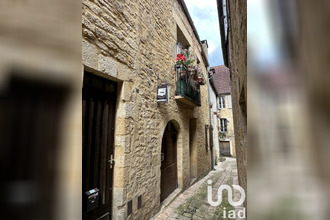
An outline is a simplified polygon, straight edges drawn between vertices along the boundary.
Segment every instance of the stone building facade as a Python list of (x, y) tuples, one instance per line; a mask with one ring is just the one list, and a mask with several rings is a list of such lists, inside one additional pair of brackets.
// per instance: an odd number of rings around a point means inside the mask
[[(229, 68), (230, 72), (231, 86), (232, 100), (235, 134), (235, 144), (237, 161), (239, 184), (247, 191), (247, 1), (239, 1), (217, 0), (222, 48), (223, 56), (225, 65)], [(245, 202), (246, 205), (247, 198)]]
[(219, 148), (219, 127), (218, 108), (217, 100), (218, 98), (218, 92), (216, 87), (211, 77), (210, 84), (210, 114), (212, 125), (212, 131), (213, 137), (212, 135), (213, 141), (213, 146), (214, 150), (213, 155), (215, 163), (217, 163), (217, 159), (219, 158)]
[[(178, 42), (191, 49), (196, 56), (196, 60), (206, 78), (208, 61), (201, 42), (183, 1), (173, 0), (158, 1), (154, 0), (124, 1), (90, 1), (84, 0), (82, 8), (82, 55), (84, 84), (93, 87), (93, 80), (105, 89), (109, 86), (109, 93), (113, 100), (110, 105), (115, 105), (114, 111), (113, 134), (114, 140), (113, 153), (108, 155), (111, 168), (109, 172), (113, 172), (113, 185), (110, 185), (110, 191), (107, 195), (110, 199), (110, 211), (104, 214), (104, 219), (135, 219), (148, 219), (155, 215), (161, 208), (162, 181), (162, 162), (165, 156), (162, 147), (165, 143), (175, 142), (173, 149), (176, 153), (173, 158), (177, 168), (176, 172), (172, 173), (173, 181), (177, 181), (177, 191), (183, 191), (195, 180), (206, 174), (211, 169), (210, 152), (207, 145), (205, 126), (209, 124), (207, 86), (200, 86), (200, 103), (188, 100), (177, 95), (177, 72), (175, 68)], [(167, 84), (169, 88), (169, 103), (157, 103), (157, 87), (161, 84)], [(175, 134), (175, 139), (165, 140), (165, 134)], [(92, 105), (86, 98), (86, 103)], [(85, 114), (91, 114), (86, 110)], [(104, 202), (101, 197), (100, 203)]]
[(212, 67), (214, 69), (213, 80), (218, 92), (217, 95), (217, 108), (218, 116), (217, 121), (219, 134), (218, 135), (219, 150), (217, 153), (218, 157), (223, 156), (229, 156), (236, 157), (235, 143), (234, 126), (233, 114), (231, 93), (230, 72), (228, 68), (223, 65)]

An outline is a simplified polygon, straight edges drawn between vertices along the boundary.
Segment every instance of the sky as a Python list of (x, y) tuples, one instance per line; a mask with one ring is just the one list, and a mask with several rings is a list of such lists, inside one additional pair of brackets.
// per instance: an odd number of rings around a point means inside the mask
[(247, 28), (249, 55), (249, 59), (255, 63), (257, 63), (262, 66), (263, 65), (268, 66), (272, 63), (276, 62), (278, 58), (279, 54), (279, 46), (276, 41), (276, 33), (274, 30), (271, 14), (269, 10), (269, 0), (252, 0), (247, 3), (248, 18)]
[(222, 55), (220, 35), (216, 0), (184, 0), (187, 6), (190, 16), (191, 16), (201, 41), (206, 39), (208, 43), (209, 48), (208, 46), (209, 63), (211, 67), (214, 66), (223, 65), (223, 60)]

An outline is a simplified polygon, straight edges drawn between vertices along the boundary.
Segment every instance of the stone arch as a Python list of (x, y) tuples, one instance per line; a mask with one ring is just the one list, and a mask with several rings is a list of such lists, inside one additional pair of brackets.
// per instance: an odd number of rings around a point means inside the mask
[(159, 156), (158, 158), (160, 167), (159, 184), (160, 188), (159, 186), (160, 191), (159, 194), (161, 194), (161, 174), (162, 176), (161, 169), (162, 163), (161, 159), (162, 153), (162, 144), (164, 133), (166, 128), (169, 123), (173, 125), (177, 133), (176, 142), (176, 154), (177, 174), (177, 188), (182, 189), (183, 184), (183, 180), (182, 175), (183, 177), (182, 160), (182, 156), (183, 158), (182, 151), (182, 125), (178, 122), (179, 120), (173, 118), (169, 120), (164, 119), (161, 125), (161, 126), (159, 138), (159, 150), (158, 148)]

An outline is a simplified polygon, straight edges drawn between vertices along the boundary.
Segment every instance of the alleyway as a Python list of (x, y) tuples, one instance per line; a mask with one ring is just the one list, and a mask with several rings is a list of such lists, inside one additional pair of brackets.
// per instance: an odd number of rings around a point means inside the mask
[[(215, 199), (217, 189), (220, 185), (225, 184), (229, 185), (238, 184), (237, 173), (236, 158), (227, 158), (224, 162), (219, 163), (215, 167), (216, 171), (212, 171), (206, 176), (197, 182), (184, 192), (180, 195), (168, 206), (162, 209), (161, 212), (152, 220), (162, 220), (177, 219), (181, 220), (190, 219), (198, 220), (201, 219), (205, 220), (216, 219), (230, 219), (223, 217), (223, 211), (225, 206), (227, 212), (234, 209), (228, 202), (227, 198), (227, 194), (224, 190), (224, 197), (222, 203), (218, 207), (214, 207), (208, 204), (207, 197), (207, 180), (212, 180), (213, 184), (213, 201), (215, 201), (217, 197)], [(239, 200), (235, 197), (240, 194), (234, 193), (234, 201)], [(237, 211), (242, 209), (238, 207), (236, 207)]]

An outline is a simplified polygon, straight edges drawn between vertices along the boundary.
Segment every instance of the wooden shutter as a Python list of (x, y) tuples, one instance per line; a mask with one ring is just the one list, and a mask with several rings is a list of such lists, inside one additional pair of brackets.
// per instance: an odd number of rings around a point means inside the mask
[(231, 95), (228, 95), (228, 108), (230, 108), (231, 110), (232, 106), (232, 102)]
[(205, 143), (206, 151), (208, 151), (208, 125), (205, 125)]
[(209, 134), (210, 140), (210, 149), (213, 149), (213, 127), (211, 124), (209, 128), (210, 136)]

